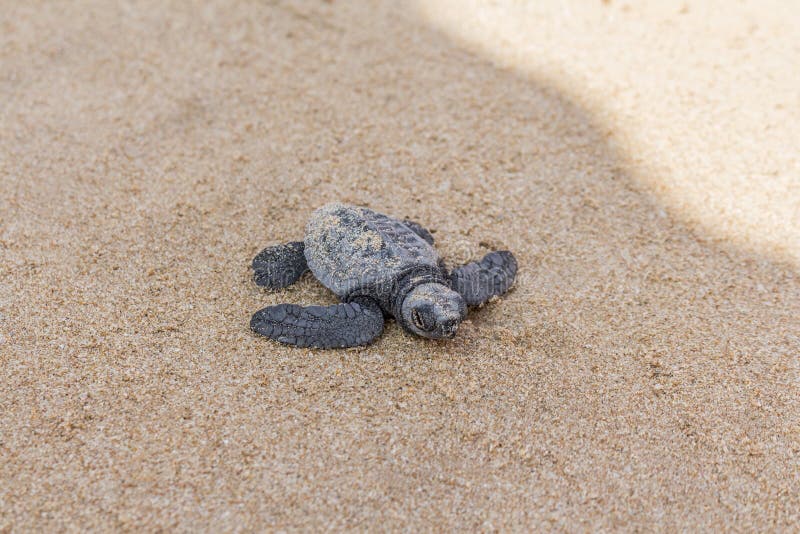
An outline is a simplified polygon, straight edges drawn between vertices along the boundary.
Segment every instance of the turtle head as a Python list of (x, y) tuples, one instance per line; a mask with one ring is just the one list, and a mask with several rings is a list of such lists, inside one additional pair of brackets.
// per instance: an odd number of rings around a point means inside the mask
[(438, 339), (454, 337), (459, 325), (466, 315), (466, 304), (460, 295), (443, 284), (435, 283), (425, 283), (416, 287), (409, 292), (403, 302), (401, 312), (404, 326), (413, 333), (428, 338)]

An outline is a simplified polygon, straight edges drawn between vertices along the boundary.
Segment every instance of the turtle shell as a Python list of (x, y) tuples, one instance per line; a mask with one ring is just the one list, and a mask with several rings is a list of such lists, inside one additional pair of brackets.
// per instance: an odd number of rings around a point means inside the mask
[(435, 249), (402, 222), (366, 208), (335, 203), (323, 206), (313, 213), (307, 225), (305, 241), (305, 254), (309, 268), (320, 282), (344, 300), (356, 293), (373, 296), (383, 301), (400, 277), (416, 270), (439, 269), (439, 257)]

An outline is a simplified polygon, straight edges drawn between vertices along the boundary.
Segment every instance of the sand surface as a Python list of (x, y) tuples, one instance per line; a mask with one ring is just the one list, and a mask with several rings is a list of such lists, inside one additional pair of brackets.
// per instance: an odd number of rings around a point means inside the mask
[[(465, 529), (786, 530), (800, 521), (800, 77), (800, 10), (790, 2), (657, 3), (647, 9), (617, 1), (430, 1), (20, 2), (5, 0), (0, 9), (0, 531), (334, 529)], [(521, 268), (516, 288), (503, 299), (473, 313), (453, 342), (429, 342), (407, 335), (391, 323), (380, 340), (368, 348), (330, 352), (285, 348), (248, 332), (250, 313), (274, 302), (333, 303), (332, 295), (307, 276), (287, 291), (267, 294), (252, 283), (248, 262), (267, 243), (299, 239), (308, 213), (328, 201), (356, 202), (431, 227), (446, 261), (456, 264), (500, 247), (515, 251)]]

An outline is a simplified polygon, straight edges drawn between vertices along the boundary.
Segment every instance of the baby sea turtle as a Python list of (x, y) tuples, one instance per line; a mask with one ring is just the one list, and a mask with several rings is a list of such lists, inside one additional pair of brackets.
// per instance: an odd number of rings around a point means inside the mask
[(369, 344), (382, 333), (385, 316), (393, 316), (406, 331), (428, 338), (452, 338), (466, 315), (466, 306), (476, 306), (506, 292), (514, 281), (518, 263), (510, 251), (492, 251), (479, 261), (460, 266), (449, 274), (434, 248), (431, 233), (415, 222), (398, 220), (363, 207), (332, 203), (317, 209), (307, 223), (305, 240), (266, 247), (252, 262), (256, 285), (278, 290), (297, 281), (305, 271), (310, 269), (317, 279), (341, 299), (342, 303), (329, 306), (304, 306), (285, 304), (266, 307), (253, 315), (249, 326), (257, 333), (289, 345), (322, 348), (350, 347)]

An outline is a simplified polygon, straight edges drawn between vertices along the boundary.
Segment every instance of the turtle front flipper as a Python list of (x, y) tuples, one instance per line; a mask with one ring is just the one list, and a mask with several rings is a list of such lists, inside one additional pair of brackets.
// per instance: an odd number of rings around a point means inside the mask
[(301, 241), (270, 246), (261, 251), (252, 261), (252, 267), (254, 271), (254, 280), (257, 285), (273, 289), (280, 289), (288, 286), (297, 281), (308, 268), (304, 254), (304, 245)]
[(454, 269), (451, 275), (451, 287), (461, 295), (468, 306), (476, 306), (484, 303), (493, 297), (504, 294), (513, 284), (517, 269), (517, 263), (512, 253), (508, 251), (496, 251), (488, 254), (478, 262), (473, 262)]
[(434, 239), (430, 231), (418, 223), (407, 219), (402, 222), (416, 234), (424, 240), (430, 245), (434, 245)]
[(267, 307), (255, 313), (251, 319), (250, 326), (253, 331), (279, 342), (300, 347), (311, 347), (324, 349), (352, 347), (366, 345), (375, 340), (383, 331), (384, 319), (382, 311), (375, 301), (365, 298), (358, 301), (328, 306), (302, 306), (291, 304), (283, 304)]

